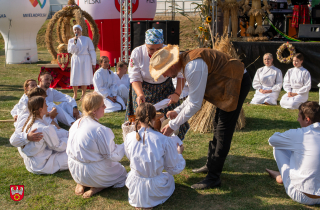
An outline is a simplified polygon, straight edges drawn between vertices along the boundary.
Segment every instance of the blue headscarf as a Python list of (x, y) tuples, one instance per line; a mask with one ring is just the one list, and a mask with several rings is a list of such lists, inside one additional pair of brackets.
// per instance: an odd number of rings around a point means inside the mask
[(152, 28), (154, 29), (150, 29), (146, 31), (145, 36), (145, 43), (148, 44), (163, 44), (164, 41), (163, 36), (163, 31), (162, 29), (158, 29)]

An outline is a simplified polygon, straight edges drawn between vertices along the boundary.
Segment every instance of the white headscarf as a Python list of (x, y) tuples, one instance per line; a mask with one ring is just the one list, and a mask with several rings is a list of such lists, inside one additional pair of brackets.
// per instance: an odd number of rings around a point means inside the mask
[(73, 31), (75, 28), (79, 28), (82, 32), (82, 27), (79, 25), (74, 25), (73, 27)]

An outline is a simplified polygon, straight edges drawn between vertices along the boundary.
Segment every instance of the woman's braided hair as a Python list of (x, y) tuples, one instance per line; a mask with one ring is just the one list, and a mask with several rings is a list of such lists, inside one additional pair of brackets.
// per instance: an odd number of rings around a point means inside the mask
[(100, 107), (103, 102), (103, 96), (102, 96), (96, 92), (92, 92), (85, 95), (82, 101), (82, 108), (84, 116), (88, 116), (95, 120), (95, 116), (94, 112)]
[(147, 103), (141, 103), (136, 110), (136, 119), (135, 126), (136, 134), (136, 138), (139, 142), (141, 139), (141, 138), (138, 132), (138, 126), (139, 122), (141, 122), (147, 124), (153, 129), (154, 129), (152, 125), (151, 121), (155, 119), (156, 115), (156, 110), (154, 106), (150, 103), (145, 102)]
[[(36, 96), (29, 98), (28, 103), (28, 109), (30, 113), (29, 116), (22, 129), (22, 133), (24, 129), (27, 125), (26, 133), (28, 133), (28, 131), (31, 127), (36, 119), (37, 115), (39, 116), (40, 114), (39, 108), (40, 109), (41, 107), (42, 109), (46, 99), (41, 96)], [(30, 124), (29, 122), (30, 118), (32, 118)]]

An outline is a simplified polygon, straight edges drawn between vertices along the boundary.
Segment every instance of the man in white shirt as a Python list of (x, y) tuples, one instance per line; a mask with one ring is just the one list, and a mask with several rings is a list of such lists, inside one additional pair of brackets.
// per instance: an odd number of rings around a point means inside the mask
[(118, 95), (122, 98), (126, 105), (129, 94), (130, 82), (129, 74), (128, 76), (127, 72), (128, 68), (128, 64), (126, 62), (122, 61), (121, 61), (117, 63), (117, 71), (115, 76), (117, 85), (118, 87), (117, 95)]
[(208, 158), (205, 166), (193, 171), (197, 173), (202, 172), (208, 172), (207, 177), (202, 181), (190, 187), (194, 189), (199, 189), (214, 188), (220, 186), (221, 182), (220, 177), (224, 163), (229, 151), (234, 130), (244, 101), (251, 87), (251, 80), (249, 75), (244, 68), (243, 63), (221, 52), (211, 49), (200, 48), (179, 54), (179, 46), (169, 45), (154, 53), (150, 61), (150, 74), (156, 80), (162, 75), (165, 77), (176, 77), (181, 70), (189, 86), (189, 95), (182, 105), (167, 113), (167, 117), (173, 120), (161, 130), (163, 134), (169, 136), (182, 124), (191, 118), (201, 107), (203, 99), (217, 106), (214, 123), (214, 135), (213, 140), (209, 142)]
[(267, 169), (266, 170), (279, 184), (283, 184), (288, 195), (290, 197), (295, 201), (304, 204), (311, 205), (320, 204), (320, 122), (320, 105), (316, 102), (307, 101), (299, 106), (298, 122), (300, 123), (301, 128), (289, 130), (283, 133), (276, 132), (269, 140), (269, 144), (274, 147), (274, 155), (278, 168), (280, 172)]
[(48, 102), (61, 102), (60, 104), (55, 106), (57, 110), (58, 114), (56, 118), (60, 122), (64, 123), (66, 125), (71, 126), (74, 121), (80, 117), (80, 113), (77, 107), (77, 104), (75, 100), (71, 97), (56, 90), (52, 88), (50, 88), (51, 80), (52, 82), (52, 77), (49, 72), (43, 72), (40, 74), (40, 78), (39, 87), (46, 91), (47, 95), (46, 100)]

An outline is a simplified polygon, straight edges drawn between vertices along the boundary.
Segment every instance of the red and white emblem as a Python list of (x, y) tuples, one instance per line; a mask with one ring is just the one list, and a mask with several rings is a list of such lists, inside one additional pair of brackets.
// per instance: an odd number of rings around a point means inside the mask
[[(138, 8), (139, 4), (139, 0), (131, 0), (132, 2), (132, 14), (135, 13), (135, 12)], [(120, 12), (120, 1), (121, 1), (121, 3), (125, 0), (119, 0), (115, 0), (115, 5), (118, 11)]]
[(67, 53), (58, 53), (57, 56), (57, 62), (61, 69), (62, 70), (64, 71), (68, 66), (69, 62), (69, 54)]
[(10, 197), (11, 197), (13, 201), (19, 201), (23, 199), (24, 195), (24, 185), (10, 185)]

